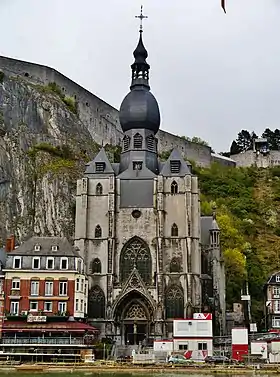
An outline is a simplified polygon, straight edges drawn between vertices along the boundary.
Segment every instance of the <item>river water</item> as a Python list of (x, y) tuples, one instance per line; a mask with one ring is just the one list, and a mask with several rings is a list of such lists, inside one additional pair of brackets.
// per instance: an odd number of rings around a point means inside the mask
[[(160, 374), (163, 377), (226, 377), (248, 377), (252, 376), (257, 377), (267, 377), (271, 376), (265, 373), (259, 374), (253, 371), (249, 373), (244, 374), (240, 373), (233, 374), (233, 373), (228, 374), (224, 373), (213, 374), (207, 373), (199, 374), (191, 373), (180, 371), (173, 373), (161, 373), (160, 371), (153, 373), (147, 373), (143, 374), (136, 371), (130, 373), (120, 372), (116, 373), (112, 372), (108, 373), (99, 373), (87, 371), (81, 372), (72, 372), (74, 373), (64, 371), (60, 372), (50, 372), (46, 373), (36, 372), (27, 372), (29, 373), (19, 371), (15, 372), (16, 371), (0, 371), (0, 377), (12, 377), (16, 376), (21, 377), (158, 377)], [(274, 374), (274, 376), (280, 376), (280, 374)]]

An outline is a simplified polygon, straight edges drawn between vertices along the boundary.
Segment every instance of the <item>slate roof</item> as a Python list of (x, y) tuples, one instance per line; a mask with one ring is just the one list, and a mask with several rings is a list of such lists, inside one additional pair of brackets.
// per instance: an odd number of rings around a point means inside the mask
[(214, 216), (201, 216), (201, 244), (205, 246), (210, 244), (210, 230), (220, 230), (220, 229), (215, 218), (212, 217)]
[[(74, 246), (68, 241), (66, 237), (31, 237), (14, 250), (8, 253), (11, 255), (24, 255), (28, 256), (39, 255), (55, 256), (80, 257), (78, 252), (78, 248)], [(40, 244), (40, 251), (35, 251), (35, 246)], [(52, 246), (57, 246), (58, 250), (56, 251), (52, 250)]]
[[(183, 158), (178, 149), (174, 148), (171, 153), (168, 159), (165, 163), (161, 171), (160, 170), (160, 175), (162, 175), (166, 177), (176, 176), (183, 177), (187, 175), (191, 175), (191, 171), (190, 167), (191, 165), (186, 162)], [(180, 170), (179, 173), (173, 173), (171, 172), (170, 163), (172, 160), (176, 160), (181, 162)]]
[[(109, 160), (104, 148), (102, 147), (99, 152), (92, 161), (86, 164), (86, 166), (85, 175), (98, 174), (115, 174), (114, 170), (110, 161)], [(96, 171), (96, 162), (104, 162), (105, 164), (105, 168), (103, 172)]]

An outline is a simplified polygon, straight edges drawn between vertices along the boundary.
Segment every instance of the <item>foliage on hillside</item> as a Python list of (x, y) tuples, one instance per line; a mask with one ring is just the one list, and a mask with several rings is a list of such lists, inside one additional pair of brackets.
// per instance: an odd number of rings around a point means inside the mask
[(209, 168), (200, 168), (194, 167), (194, 172), (198, 175), (201, 192), (201, 206), (202, 214), (207, 215), (211, 214), (211, 205), (214, 201), (217, 206), (217, 217), (221, 231), (221, 237), (227, 276), (227, 302), (229, 309), (233, 302), (240, 302), (240, 292), (248, 271), (249, 286), (252, 297), (252, 307), (253, 319), (261, 324), (263, 317), (263, 286), (270, 274), (280, 268), (280, 230), (279, 226), (280, 222), (280, 166), (269, 169), (245, 168), (230, 168), (214, 164)]

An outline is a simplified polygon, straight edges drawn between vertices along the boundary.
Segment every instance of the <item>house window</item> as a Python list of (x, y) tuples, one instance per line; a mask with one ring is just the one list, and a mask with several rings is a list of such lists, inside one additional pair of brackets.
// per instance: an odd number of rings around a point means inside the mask
[(174, 223), (171, 228), (171, 236), (174, 237), (178, 237), (178, 228), (176, 224)]
[(85, 280), (81, 279), (81, 292), (85, 291), (84, 290), (84, 281)]
[(54, 269), (54, 258), (52, 258), (48, 257), (47, 259), (46, 268), (49, 269)]
[(40, 258), (38, 257), (34, 257), (32, 260), (32, 268), (35, 269), (40, 269)]
[(65, 302), (58, 302), (58, 312), (62, 314), (66, 313), (67, 309), (67, 303)]
[(80, 288), (80, 281), (78, 278), (76, 281), (76, 291), (79, 292)]
[(62, 296), (66, 296), (67, 294), (67, 281), (60, 281), (59, 284), (59, 295)]
[(61, 260), (60, 269), (64, 270), (68, 269), (68, 258), (61, 258)]
[(280, 313), (280, 300), (275, 300), (274, 303), (274, 312), (276, 313)]
[(53, 294), (53, 281), (46, 281), (45, 284), (45, 296), (52, 296)]
[(38, 302), (36, 301), (30, 301), (30, 311), (37, 312), (38, 310)]
[(47, 301), (45, 302), (44, 303), (44, 311), (47, 312), (52, 312), (52, 303), (51, 301)]
[(39, 281), (31, 281), (31, 294), (32, 296), (36, 296), (39, 295)]
[(198, 350), (203, 351), (207, 350), (207, 343), (203, 342), (199, 342), (198, 345)]
[(12, 301), (10, 307), (10, 313), (13, 315), (19, 315), (19, 302), (17, 301)]
[(180, 168), (181, 164), (180, 160), (171, 160), (170, 163), (170, 170), (172, 174), (178, 174), (180, 172)]
[(21, 267), (21, 257), (14, 257), (13, 262), (13, 268), (16, 269), (20, 269)]
[(99, 182), (96, 186), (96, 195), (102, 195), (103, 193), (103, 188), (101, 184)]
[(273, 286), (273, 295), (280, 295), (280, 287), (278, 286)]
[(95, 163), (96, 169), (97, 174), (99, 172), (104, 172), (105, 168), (105, 162), (97, 162)]
[(78, 311), (79, 309), (79, 301), (77, 298), (75, 301), (75, 310)]
[(179, 344), (179, 350), (188, 350), (188, 344)]
[(138, 171), (142, 170), (143, 162), (141, 161), (133, 161), (133, 170), (137, 170)]
[(12, 282), (12, 289), (15, 290), (19, 290), (20, 288), (20, 279), (13, 279)]
[(171, 194), (173, 195), (178, 193), (178, 185), (176, 181), (173, 181), (171, 184)]
[(280, 317), (273, 317), (272, 322), (272, 327), (276, 328), (280, 328)]
[(81, 312), (83, 312), (84, 308), (84, 302), (85, 301), (81, 300), (80, 309)]
[(78, 263), (78, 265), (77, 269), (79, 273), (82, 273), (82, 262), (79, 258)]
[(133, 141), (134, 149), (141, 149), (142, 147), (143, 137), (138, 133), (137, 132), (133, 138)]
[(280, 281), (280, 275), (276, 275), (276, 282), (279, 283)]
[(101, 238), (102, 236), (102, 230), (100, 226), (101, 225), (97, 225), (95, 229), (95, 238)]

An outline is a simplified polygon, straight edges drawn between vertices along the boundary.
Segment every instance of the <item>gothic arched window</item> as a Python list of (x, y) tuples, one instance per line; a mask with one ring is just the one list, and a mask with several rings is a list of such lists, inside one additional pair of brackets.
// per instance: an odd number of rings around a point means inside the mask
[(102, 195), (103, 191), (103, 187), (102, 187), (101, 183), (98, 183), (96, 186), (96, 195)]
[(137, 269), (143, 280), (147, 283), (151, 283), (152, 264), (150, 251), (148, 246), (141, 238), (135, 237), (128, 242), (123, 248), (120, 258), (120, 264), (121, 272), (120, 277), (121, 281), (125, 281), (129, 276), (134, 267)]
[(101, 225), (97, 225), (95, 228), (95, 238), (101, 238), (102, 236), (102, 230), (100, 226)]
[(173, 194), (173, 195), (178, 193), (178, 185), (176, 181), (173, 181), (171, 184), (171, 194)]
[(123, 151), (127, 151), (129, 148), (130, 143), (130, 139), (129, 136), (125, 135), (123, 139)]
[(183, 293), (182, 289), (178, 286), (177, 285), (173, 285), (167, 290), (165, 298), (166, 318), (184, 318), (184, 300)]
[(133, 138), (133, 141), (134, 149), (141, 149), (142, 147), (143, 137), (138, 133), (136, 133)]
[(178, 228), (176, 224), (174, 223), (171, 228), (171, 236), (174, 237), (178, 237)]
[(99, 258), (96, 258), (92, 261), (91, 266), (91, 272), (94, 273), (101, 273), (101, 262)]
[(100, 287), (96, 285), (91, 288), (89, 292), (88, 299), (88, 314), (89, 318), (105, 318), (105, 296), (103, 291)]
[(179, 258), (174, 257), (174, 259), (173, 257), (170, 263), (170, 273), (177, 273), (181, 271), (181, 260), (180, 262)]

